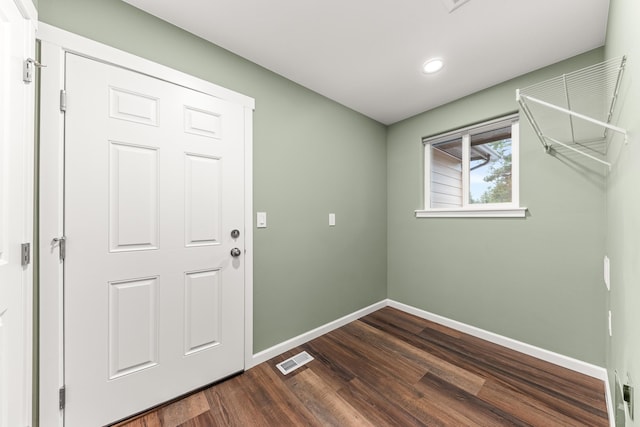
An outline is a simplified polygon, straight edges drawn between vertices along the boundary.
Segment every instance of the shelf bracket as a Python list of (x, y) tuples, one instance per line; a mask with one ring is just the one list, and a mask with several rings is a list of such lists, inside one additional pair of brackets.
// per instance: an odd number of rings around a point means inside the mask
[(522, 111), (529, 122), (533, 128), (545, 151), (545, 152), (549, 153), (551, 147), (549, 145), (546, 141), (543, 133), (539, 127), (537, 122), (534, 118), (528, 106), (524, 101), (520, 93), (520, 89), (516, 89), (516, 99), (520, 106)]
[[(611, 169), (611, 163), (605, 159), (610, 139), (607, 132), (612, 131), (622, 135), (626, 144), (628, 140), (627, 129), (611, 124), (626, 62), (626, 55), (619, 58), (615, 58), (523, 88), (516, 90), (516, 99), (523, 114), (531, 125), (546, 152), (549, 153), (556, 144), (607, 166)], [(543, 109), (568, 115), (568, 128), (560, 129), (554, 117), (542, 113)], [(592, 149), (584, 144), (602, 143), (602, 151), (588, 152)], [(602, 134), (580, 122), (581, 121), (603, 128)], [(546, 134), (547, 128), (562, 133), (563, 137)], [(554, 119), (551, 129), (544, 124), (547, 118)], [(608, 103), (599, 111), (598, 99)], [(591, 116), (577, 111), (593, 112)]]
[[(570, 145), (549, 137), (545, 137), (554, 143), (575, 152), (587, 157), (595, 161), (605, 165), (611, 170), (611, 163), (604, 160), (600, 159), (585, 152), (577, 149), (573, 147)], [(549, 146), (550, 150), (551, 146)]]
[(627, 131), (624, 129), (596, 119), (590, 117), (585, 115), (541, 100), (527, 95), (520, 95), (521, 99), (527, 100), (557, 111), (562, 112), (581, 119), (603, 127), (614, 131), (623, 134), (626, 140), (627, 137)]

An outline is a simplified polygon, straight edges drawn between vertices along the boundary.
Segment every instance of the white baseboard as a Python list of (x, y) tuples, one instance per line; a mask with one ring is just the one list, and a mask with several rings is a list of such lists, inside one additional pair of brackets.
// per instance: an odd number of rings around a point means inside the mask
[(253, 355), (251, 366), (246, 366), (245, 369), (249, 369), (257, 365), (305, 343), (345, 325), (362, 317), (387, 306), (387, 300), (383, 300), (362, 309), (319, 327), (283, 342)]
[(387, 305), (400, 310), (468, 334), (502, 346), (560, 366), (607, 382), (607, 372), (605, 368), (547, 350), (503, 336), (438, 315), (392, 300), (387, 300)]
[[(544, 349), (506, 337), (438, 315), (390, 299), (386, 299), (295, 337), (253, 355), (250, 366), (245, 367), (248, 369), (309, 341), (382, 308), (389, 306), (405, 312), (502, 346), (586, 375), (605, 381), (605, 387), (609, 393), (607, 372), (605, 368)], [(611, 396), (607, 395), (608, 405), (610, 405)]]
[(615, 427), (616, 423), (615, 422), (615, 409), (613, 403), (613, 399), (612, 397), (610, 384), (608, 376), (604, 381), (606, 401), (606, 405), (609, 418), (610, 427)]

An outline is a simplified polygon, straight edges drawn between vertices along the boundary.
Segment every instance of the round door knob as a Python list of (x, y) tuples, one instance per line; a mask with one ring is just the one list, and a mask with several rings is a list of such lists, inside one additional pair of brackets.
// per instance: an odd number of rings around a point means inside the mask
[(235, 239), (239, 237), (240, 235), (240, 231), (236, 229), (235, 229), (231, 231), (231, 237)]
[(230, 252), (232, 257), (239, 257), (241, 254), (241, 250), (238, 248), (234, 248), (230, 250), (232, 251)]

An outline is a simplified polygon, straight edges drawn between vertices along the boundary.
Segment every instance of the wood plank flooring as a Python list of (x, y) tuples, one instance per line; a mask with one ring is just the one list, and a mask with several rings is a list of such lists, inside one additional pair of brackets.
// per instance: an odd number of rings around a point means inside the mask
[[(513, 351), (391, 308), (384, 308), (221, 383), (118, 425), (131, 427), (292, 426), (608, 426), (603, 382)], [(304, 350), (316, 359), (286, 376), (282, 375), (274, 365)]]

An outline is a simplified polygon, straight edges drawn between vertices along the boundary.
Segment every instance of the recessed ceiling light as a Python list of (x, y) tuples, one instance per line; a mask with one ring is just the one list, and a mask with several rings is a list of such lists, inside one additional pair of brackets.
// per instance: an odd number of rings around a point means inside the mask
[(442, 59), (438, 58), (432, 58), (424, 63), (423, 66), (423, 72), (427, 74), (432, 74), (437, 72), (443, 68), (444, 63)]

